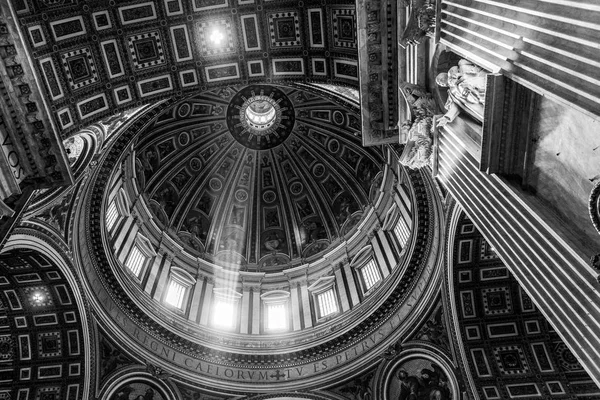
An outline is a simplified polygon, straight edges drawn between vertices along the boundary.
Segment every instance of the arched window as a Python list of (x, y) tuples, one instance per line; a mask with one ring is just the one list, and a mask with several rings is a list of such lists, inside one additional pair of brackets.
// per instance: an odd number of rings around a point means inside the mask
[(152, 257), (156, 256), (156, 253), (149, 240), (138, 231), (134, 242), (124, 264), (127, 269), (138, 279), (140, 279), (144, 272)]
[(234, 290), (229, 288), (213, 288), (213, 303), (211, 324), (213, 327), (225, 330), (231, 330), (236, 329), (239, 312), (239, 302), (242, 295)]
[(171, 267), (170, 276), (168, 281), (166, 293), (163, 301), (168, 305), (184, 312), (184, 307), (190, 294), (191, 288), (194, 285), (196, 281), (188, 272), (178, 267)]
[(377, 284), (382, 278), (381, 272), (376, 262), (372, 257), (366, 264), (359, 268), (361, 278), (361, 282), (363, 287), (363, 291), (367, 292)]
[(353, 258), (349, 265), (355, 269), (363, 294), (365, 294), (382, 280), (382, 274), (379, 266), (373, 255), (373, 247), (370, 245), (361, 249)]
[(120, 188), (116, 195), (110, 203), (106, 210), (105, 219), (106, 227), (108, 232), (111, 233), (121, 220), (121, 219), (129, 216), (130, 203), (124, 189)]
[(312, 293), (316, 314), (317, 322), (326, 318), (334, 315), (339, 312), (339, 308), (336, 290), (335, 289), (335, 277), (331, 276), (320, 278), (307, 289)]
[(289, 328), (289, 303), (290, 293), (282, 290), (276, 290), (264, 293), (261, 297), (264, 305), (264, 330), (267, 332), (276, 332), (287, 331)]

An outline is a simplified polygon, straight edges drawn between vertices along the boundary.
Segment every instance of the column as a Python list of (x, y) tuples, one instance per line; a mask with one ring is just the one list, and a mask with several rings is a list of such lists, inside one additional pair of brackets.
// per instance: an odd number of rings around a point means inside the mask
[(300, 283), (301, 298), (303, 313), (304, 328), (309, 328), (313, 326), (312, 320), (312, 316), (310, 304), (310, 294), (308, 291), (308, 287), (307, 282), (304, 278)]
[(156, 301), (161, 302), (163, 293), (166, 287), (171, 265), (174, 258), (172, 254), (167, 253), (164, 257), (164, 262), (160, 271), (159, 279), (153, 297)]
[(250, 298), (251, 294), (250, 287), (246, 285), (243, 285), (242, 294), (241, 314), (240, 329), (240, 333), (245, 334), (249, 333), (250, 317)]
[(210, 312), (210, 308), (212, 305), (212, 299), (214, 282), (211, 278), (206, 281), (206, 288), (204, 298), (202, 302), (202, 306), (200, 318), (200, 324), (204, 326), (208, 326), (209, 320), (208, 320)]
[(343, 263), (339, 263), (334, 266), (334, 272), (336, 279), (338, 291), (341, 301), (341, 307), (343, 312), (344, 312), (350, 309), (350, 305), (347, 291), (345, 286), (342, 268)]
[(589, 258), (576, 243), (563, 234), (558, 218), (545, 216), (541, 206), (519, 192), (496, 175), (488, 175), (478, 170), (478, 162), (462, 148), (462, 144), (452, 131), (442, 128), (439, 140), (439, 180), (457, 201), (516, 278), (589, 373), (596, 383), (600, 384), (600, 298), (596, 277), (588, 263)]
[(260, 286), (254, 285), (251, 286), (252, 300), (252, 331), (251, 329), (252, 334), (260, 334), (261, 318), (261, 309), (260, 290)]
[(352, 272), (352, 269), (348, 263), (345, 263), (343, 268), (344, 268), (345, 273), (348, 283), (350, 294), (350, 298), (354, 306), (360, 304), (360, 299), (357, 288), (357, 285)]
[(291, 301), (292, 323), (292, 330), (296, 331), (301, 329), (301, 321), (300, 306), (299, 291), (299, 287), (297, 283), (295, 284), (290, 283)]
[(375, 252), (381, 252), (385, 261), (383, 264), (379, 264), (382, 274), (383, 278), (387, 277), (397, 262), (395, 258), (394, 253), (389, 243), (388, 236), (384, 230), (379, 230), (376, 235), (377, 241), (374, 237), (374, 242), (378, 242), (377, 243), (379, 249)]
[(144, 291), (150, 295), (155, 282), (160, 271), (161, 265), (165, 256), (164, 250), (160, 249), (154, 258), (151, 265), (148, 277), (144, 286)]
[(198, 316), (200, 309), (202, 291), (204, 287), (204, 278), (200, 276), (196, 278), (196, 282), (194, 286), (189, 313), (188, 319), (192, 321), (198, 321)]
[(441, 43), (460, 55), (494, 72), (499, 72), (537, 92), (571, 104), (583, 111), (600, 116), (600, 81), (597, 73), (600, 62), (597, 39), (600, 34), (600, 7), (594, 2), (549, 2), (538, 0), (522, 0), (518, 2), (503, 2), (491, 0), (464, 1), (456, 0), (442, 0), (440, 29)]

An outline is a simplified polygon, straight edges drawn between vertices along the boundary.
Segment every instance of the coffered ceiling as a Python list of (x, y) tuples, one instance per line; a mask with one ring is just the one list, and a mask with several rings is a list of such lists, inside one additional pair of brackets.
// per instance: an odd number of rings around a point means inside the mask
[(331, 83), (343, 86), (358, 87), (358, 66), (355, 5), (353, 1), (339, 1), (181, 0), (141, 1), (22, 1), (15, 1), (14, 7), (39, 75), (48, 93), (52, 113), (64, 135), (115, 112), (165, 98), (214, 87), (261, 82), (272, 83), (288, 81)]

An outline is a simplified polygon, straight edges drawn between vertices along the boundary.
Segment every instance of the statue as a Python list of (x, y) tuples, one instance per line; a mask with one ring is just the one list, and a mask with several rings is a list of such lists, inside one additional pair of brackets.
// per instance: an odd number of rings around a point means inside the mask
[(453, 67), (446, 73), (440, 73), (436, 78), (436, 82), (439, 86), (448, 87), (448, 100), (445, 105), (447, 111), (445, 115), (438, 120), (437, 126), (441, 127), (454, 120), (460, 111), (460, 107), (468, 109), (483, 117), (483, 106), (485, 102), (486, 82), (486, 77), (487, 73), (480, 67), (463, 59), (459, 61), (458, 66)]
[(402, 134), (406, 134), (408, 138), (404, 151), (400, 160), (403, 165), (413, 169), (417, 169), (431, 165), (432, 147), (432, 139), (430, 133), (432, 125), (432, 117), (419, 118), (413, 122), (407, 122), (403, 123), (401, 128)]
[(410, 109), (411, 120), (403, 122), (400, 126), (400, 142), (405, 143), (405, 149), (401, 156), (400, 161), (402, 164), (412, 169), (416, 169), (431, 165), (432, 148), (433, 142), (431, 135), (432, 125), (433, 125), (432, 118), (435, 112), (435, 103), (431, 95), (425, 89), (413, 84), (404, 84), (401, 88), (404, 97)]

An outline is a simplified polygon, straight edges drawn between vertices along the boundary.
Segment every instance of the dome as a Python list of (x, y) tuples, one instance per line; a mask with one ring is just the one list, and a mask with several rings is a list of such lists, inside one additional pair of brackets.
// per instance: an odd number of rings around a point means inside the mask
[(158, 226), (174, 235), (187, 250), (200, 257), (223, 266), (243, 266), (249, 271), (272, 271), (293, 267), (314, 259), (349, 238), (353, 228), (362, 220), (369, 205), (375, 202), (381, 185), (383, 161), (380, 148), (363, 148), (358, 136), (359, 122), (358, 110), (342, 106), (333, 100), (315, 95), (303, 89), (270, 85), (253, 85), (208, 91), (179, 102), (164, 112), (157, 122), (141, 134), (135, 147), (137, 184)]

